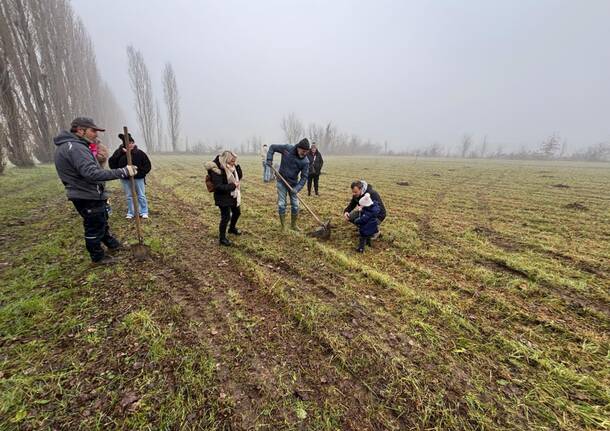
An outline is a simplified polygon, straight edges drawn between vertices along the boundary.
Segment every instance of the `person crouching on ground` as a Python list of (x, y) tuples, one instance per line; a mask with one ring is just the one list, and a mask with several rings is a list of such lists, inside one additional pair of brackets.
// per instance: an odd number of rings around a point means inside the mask
[(356, 250), (360, 253), (364, 252), (365, 245), (371, 246), (371, 239), (378, 231), (378, 217), (380, 212), (380, 208), (377, 202), (373, 201), (369, 193), (367, 193), (362, 197), (360, 198), (358, 207), (359, 211), (359, 217), (354, 222), (359, 228), (359, 244)]
[(227, 226), (229, 226), (228, 232), (235, 235), (241, 235), (241, 232), (236, 225), (241, 213), (241, 180), (243, 177), (242, 169), (237, 163), (237, 155), (231, 151), (224, 151), (212, 161), (205, 164), (205, 167), (214, 185), (214, 198), (216, 206), (220, 208), (219, 241), (220, 245), (230, 246), (231, 242), (227, 237)]
[[(132, 162), (138, 169), (138, 174), (134, 177), (139, 209), (139, 216), (145, 219), (149, 218), (149, 213), (148, 204), (145, 192), (145, 178), (151, 169), (151, 163), (145, 152), (137, 147), (133, 138), (130, 133), (128, 134), (129, 146), (131, 150)], [(120, 133), (118, 136), (122, 143), (109, 159), (109, 164), (110, 168), (114, 169), (123, 167), (127, 165), (127, 150), (124, 144), (124, 134)], [(120, 180), (127, 198), (127, 205), (128, 209), (126, 218), (131, 220), (134, 216), (134, 207), (131, 184), (131, 180)]]
[(53, 140), (56, 146), (55, 157), (55, 164), (58, 175), (66, 190), (67, 197), (72, 203), (83, 220), (85, 244), (94, 265), (103, 265), (117, 263), (116, 259), (106, 255), (102, 243), (111, 251), (121, 249), (121, 244), (110, 232), (108, 223), (107, 200), (107, 195), (105, 191), (105, 181), (116, 179), (126, 179), (137, 174), (137, 166), (126, 166), (122, 168), (109, 170), (103, 169), (89, 147), (90, 143), (96, 142), (98, 133), (105, 130), (97, 126), (91, 118), (80, 117), (73, 119), (70, 131), (63, 131)]
[[(352, 200), (344, 210), (344, 219), (349, 222), (354, 223), (359, 216), (359, 201), (364, 194), (369, 193), (371, 199), (379, 204), (380, 211), (378, 217), (378, 222), (379, 226), (386, 219), (386, 210), (383, 202), (378, 192), (369, 184), (363, 180), (358, 180), (351, 183)], [(377, 239), (380, 235), (380, 230), (373, 236), (373, 239)]]
[(291, 216), (291, 230), (299, 231), (297, 224), (299, 209), (299, 202), (297, 194), (301, 191), (307, 181), (309, 170), (309, 161), (306, 156), (310, 149), (309, 139), (305, 138), (295, 145), (285, 144), (274, 144), (269, 147), (267, 158), (267, 162), (268, 166), (272, 166), (274, 153), (278, 152), (282, 154), (281, 163), (278, 172), (283, 177), (293, 190), (292, 193), (279, 176), (276, 184), (278, 196), (278, 212), (282, 230), (285, 230), (286, 199), (286, 195), (290, 194)]

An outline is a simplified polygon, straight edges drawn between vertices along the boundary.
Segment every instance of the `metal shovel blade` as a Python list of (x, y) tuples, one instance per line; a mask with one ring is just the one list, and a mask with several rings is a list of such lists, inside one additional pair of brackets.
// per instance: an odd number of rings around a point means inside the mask
[(331, 225), (330, 220), (328, 220), (322, 224), (317, 229), (310, 233), (310, 236), (320, 239), (326, 240), (330, 239), (331, 235)]
[(141, 243), (136, 243), (138, 244), (133, 244), (131, 247), (133, 255), (136, 259), (141, 261), (145, 260), (149, 258), (151, 254), (150, 252), (150, 248), (146, 245)]

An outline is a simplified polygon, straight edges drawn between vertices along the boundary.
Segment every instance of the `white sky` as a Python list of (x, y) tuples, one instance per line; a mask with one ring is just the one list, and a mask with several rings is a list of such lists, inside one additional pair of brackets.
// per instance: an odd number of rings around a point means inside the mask
[(292, 111), (305, 123), (332, 121), (339, 129), (381, 142), (389, 140), (391, 148), (411, 148), (435, 142), (455, 146), (466, 132), (473, 134), (477, 142), (486, 134), (490, 142), (518, 148), (522, 145), (535, 146), (555, 131), (568, 141), (570, 149), (610, 140), (610, 0), (559, 1), (555, 0), (338, 1), (244, 0), (201, 1), (193, 0), (71, 0), (74, 7), (86, 24), (96, 49), (100, 71), (134, 122), (133, 101), (127, 74), (126, 46), (130, 44), (142, 51), (150, 71), (158, 99), (162, 102), (161, 75), (164, 63), (169, 60), (174, 66), (181, 96), (182, 136), (233, 145), (256, 133), (268, 142), (281, 141), (280, 119)]

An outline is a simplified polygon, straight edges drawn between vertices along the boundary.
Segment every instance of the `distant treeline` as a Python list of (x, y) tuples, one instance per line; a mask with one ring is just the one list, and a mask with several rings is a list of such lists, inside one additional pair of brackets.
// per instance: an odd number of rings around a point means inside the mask
[[(293, 112), (283, 118), (279, 124), (283, 133), (283, 143), (295, 144), (304, 138), (308, 138), (311, 143), (315, 143), (324, 154), (362, 155), (377, 155), (387, 152), (387, 143), (381, 144), (359, 136), (339, 131), (337, 127), (330, 122), (323, 125), (312, 123), (306, 128)], [(251, 136), (238, 145), (228, 145), (231, 149), (242, 154), (252, 154), (259, 153), (263, 143), (271, 144), (276, 142), (264, 142), (260, 136)], [(200, 140), (190, 145), (187, 139), (185, 146), (185, 153), (204, 154), (217, 153), (226, 147), (218, 143), (210, 144)]]
[(591, 145), (581, 150), (573, 152), (568, 152), (568, 144), (566, 140), (561, 138), (555, 133), (542, 141), (536, 149), (528, 149), (524, 147), (518, 150), (506, 150), (502, 144), (491, 145), (486, 136), (477, 146), (471, 135), (465, 135), (459, 145), (454, 147), (446, 147), (438, 143), (433, 143), (421, 148), (401, 151), (389, 151), (388, 155), (401, 155), (419, 157), (475, 158), (525, 160), (564, 160), (587, 161), (610, 161), (610, 143), (600, 143)]
[(41, 1), (37, 0), (1, 0), (0, 5), (0, 173), (4, 170), (6, 158), (19, 167), (33, 166), (35, 159), (41, 162), (51, 162), (54, 154), (53, 136), (60, 130), (67, 128), (74, 117), (85, 115), (93, 117), (100, 125), (118, 130), (123, 122), (123, 115), (110, 89), (100, 76), (92, 43), (84, 24), (74, 13), (68, 0)]

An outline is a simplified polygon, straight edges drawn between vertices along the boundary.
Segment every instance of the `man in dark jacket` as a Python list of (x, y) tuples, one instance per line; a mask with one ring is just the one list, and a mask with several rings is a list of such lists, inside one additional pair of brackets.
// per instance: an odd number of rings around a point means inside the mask
[(282, 229), (285, 229), (286, 199), (286, 195), (290, 193), (291, 217), (291, 229), (298, 230), (297, 224), (299, 208), (299, 202), (296, 194), (302, 189), (307, 181), (309, 169), (309, 161), (306, 156), (310, 149), (310, 145), (308, 139), (304, 138), (297, 145), (283, 144), (275, 144), (270, 146), (267, 155), (267, 164), (272, 167), (274, 153), (279, 152), (282, 156), (279, 172), (292, 188), (294, 193), (290, 192), (281, 179), (277, 177), (278, 207), (278, 211)]
[[(360, 215), (358, 210), (359, 200), (368, 192), (372, 200), (378, 204), (380, 210), (378, 215), (379, 225), (381, 224), (386, 217), (386, 210), (382, 200), (378, 192), (369, 184), (363, 180), (351, 182), (352, 198), (349, 204), (344, 210), (344, 217), (346, 221), (353, 223)], [(375, 239), (380, 235), (378, 233), (372, 237)]]
[(98, 131), (106, 130), (98, 127), (91, 118), (79, 117), (72, 121), (70, 132), (64, 130), (53, 140), (56, 146), (55, 159), (55, 164), (58, 175), (65, 187), (67, 196), (83, 219), (85, 242), (88, 251), (94, 264), (109, 264), (117, 262), (106, 254), (101, 246), (102, 242), (110, 250), (115, 250), (121, 247), (120, 242), (109, 232), (107, 208), (107, 196), (105, 190), (105, 180), (125, 179), (136, 174), (138, 169), (134, 166), (125, 166), (124, 168), (108, 170), (102, 169), (95, 157), (89, 148), (89, 144), (96, 141)]
[[(145, 178), (151, 169), (151, 163), (146, 153), (137, 147), (133, 138), (129, 132), (128, 137), (130, 151), (131, 149), (132, 162), (137, 168), (137, 173), (134, 178), (135, 187), (137, 196), (140, 217), (147, 219), (149, 216), (148, 204), (146, 196), (146, 185)], [(112, 169), (121, 168), (127, 166), (127, 150), (124, 144), (124, 134), (120, 133), (118, 136), (122, 143), (109, 159), (109, 167)], [(130, 180), (121, 180), (122, 185), (127, 199), (128, 212), (125, 218), (130, 219), (134, 217), (134, 207), (131, 184)]]
[(311, 146), (311, 149), (307, 156), (309, 161), (309, 174), (307, 183), (308, 195), (311, 195), (312, 182), (313, 182), (315, 194), (317, 197), (319, 194), (319, 179), (324, 162), (321, 154), (318, 150), (314, 142)]

